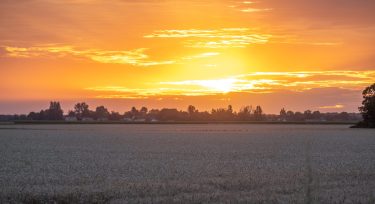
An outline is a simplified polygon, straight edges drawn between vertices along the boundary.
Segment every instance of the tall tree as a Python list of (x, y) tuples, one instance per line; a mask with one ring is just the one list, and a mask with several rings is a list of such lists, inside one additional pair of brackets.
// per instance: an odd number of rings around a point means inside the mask
[(109, 114), (110, 114), (108, 110), (108, 109), (103, 106), (100, 106), (96, 108), (95, 114), (97, 119), (101, 119), (108, 118)]
[(76, 115), (76, 113), (75, 112), (70, 110), (68, 113), (68, 116), (71, 117), (75, 117)]
[(51, 103), (50, 101), (50, 108), (45, 111), (46, 113), (47, 118), (45, 119), (52, 120), (63, 120), (63, 111), (59, 102), (52, 101)]
[(263, 111), (261, 107), (262, 106), (257, 106), (255, 110), (254, 111), (254, 117), (256, 121), (260, 121), (263, 120)]
[(77, 117), (80, 119), (82, 119), (82, 117), (88, 117), (90, 114), (89, 106), (84, 102), (80, 103), (77, 103), (74, 107), (74, 112), (75, 112)]
[(375, 128), (375, 84), (373, 84), (365, 89), (362, 94), (363, 95), (363, 99), (362, 106), (358, 108), (361, 113), (363, 118), (362, 126), (371, 128)]
[(148, 108), (146, 107), (142, 107), (139, 112), (140, 112), (141, 117), (146, 118), (148, 112)]
[(308, 110), (304, 111), (304, 118), (307, 119), (311, 119), (312, 117), (312, 111), (311, 110)]
[(295, 120), (294, 116), (294, 112), (289, 110), (289, 112), (288, 110), (286, 114), (287, 116), (287, 120)]
[(32, 112), (30, 112), (27, 117), (29, 120), (40, 120), (40, 113)]
[(228, 105), (228, 107), (227, 112), (231, 114), (233, 113), (233, 109), (232, 105)]
[(252, 106), (246, 106), (242, 108), (241, 109), (238, 114), (238, 118), (243, 121), (250, 120), (252, 108)]
[(120, 113), (113, 111), (112, 111), (109, 116), (109, 120), (114, 121), (120, 121), (123, 117)]
[(320, 111), (315, 111), (312, 113), (312, 117), (315, 119), (320, 119), (321, 118), (321, 114)]
[(136, 118), (138, 116), (139, 112), (135, 107), (132, 107), (130, 113), (131, 111), (131, 114), (132, 118)]
[(287, 116), (287, 112), (286, 112), (285, 108), (282, 108), (280, 111), (280, 119), (285, 120), (286, 120)]
[(195, 106), (191, 105), (189, 105), (187, 109), (188, 112), (190, 116), (194, 114), (194, 113), (198, 111), (196, 110)]

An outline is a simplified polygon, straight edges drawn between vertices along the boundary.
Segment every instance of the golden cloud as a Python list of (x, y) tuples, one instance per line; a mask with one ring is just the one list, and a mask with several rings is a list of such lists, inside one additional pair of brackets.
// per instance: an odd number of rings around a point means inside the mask
[(240, 9), (241, 12), (249, 13), (260, 12), (264, 11), (268, 11), (273, 10), (269, 8), (267, 9), (252, 8), (243, 8), (245, 9)]
[(71, 56), (84, 58), (89, 59), (93, 61), (101, 63), (116, 64), (128, 64), (136, 66), (144, 66), (142, 67), (161, 65), (167, 65), (179, 63), (182, 63), (187, 60), (192, 60), (204, 58), (213, 57), (221, 54), (217, 52), (208, 52), (202, 53), (195, 55), (184, 57), (177, 59), (159, 61), (155, 61), (148, 59), (150, 58), (146, 53), (145, 55), (146, 48), (142, 48), (128, 51), (115, 51), (95, 49), (77, 49), (71, 46), (47, 46), (25, 47), (19, 47), (5, 46), (6, 55), (9, 57), (18, 58), (24, 58), (47, 57), (62, 57)]
[[(329, 71), (323, 72), (257, 72), (218, 79), (206, 80), (190, 80), (166, 82), (161, 82), (154, 85), (155, 88), (136, 89), (121, 87), (95, 87), (86, 89), (97, 92), (106, 93), (108, 97), (120, 96), (118, 93), (123, 97), (141, 97), (156, 96), (177, 95), (194, 96), (211, 95), (224, 94), (232, 92), (261, 93), (270, 93), (285, 90), (300, 92), (318, 88), (339, 88), (351, 90), (359, 90), (375, 81), (375, 71)], [(104, 97), (102, 93), (99, 97)]]
[(62, 57), (69, 56), (80, 57), (92, 60), (98, 62), (102, 63), (121, 64), (128, 64), (136, 66), (151, 66), (160, 65), (173, 64), (176, 62), (172, 60), (160, 61), (155, 61), (149, 60), (149, 56), (144, 53), (147, 48), (142, 48), (134, 50), (126, 51), (101, 50), (99, 49), (77, 49), (71, 46), (46, 46), (24, 47), (17, 47), (5, 46), (5, 50), (8, 57), (23, 58), (46, 57)]
[(253, 7), (259, 2), (251, 1), (243, 1), (241, 2), (236, 2), (233, 4), (229, 5), (230, 8), (233, 8), (239, 11), (246, 13), (251, 13), (260, 12), (269, 11), (273, 9), (271, 8), (257, 8)]
[(337, 105), (327, 106), (323, 106), (317, 108), (321, 109), (343, 109), (345, 106), (341, 104), (335, 104)]
[(248, 28), (226, 28), (222, 29), (202, 30), (193, 29), (185, 30), (162, 30), (156, 31), (149, 35), (143, 36), (146, 38), (185, 38), (188, 39), (184, 42), (186, 47), (201, 48), (243, 48), (251, 44), (264, 44), (268, 42), (272, 35), (266, 34), (259, 34)]

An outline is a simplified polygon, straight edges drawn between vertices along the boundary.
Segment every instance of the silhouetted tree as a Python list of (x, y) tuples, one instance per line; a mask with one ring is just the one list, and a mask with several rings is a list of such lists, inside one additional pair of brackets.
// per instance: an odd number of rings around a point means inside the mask
[(363, 118), (363, 122), (362, 122), (358, 125), (361, 127), (375, 128), (375, 84), (372, 85), (368, 87), (362, 92), (363, 98), (362, 106), (358, 108), (361, 113)]
[[(281, 119), (285, 119), (289, 121), (305, 121), (309, 119), (324, 121), (359, 121), (361, 116), (357, 113), (349, 113), (345, 112), (337, 113), (321, 113), (318, 111), (307, 110), (302, 113), (300, 112), (286, 111), (284, 107), (280, 111), (280, 115), (270, 114), (267, 115), (263, 113), (261, 106), (257, 106), (253, 111), (251, 106), (247, 106), (243, 107), (237, 112), (234, 111), (232, 106), (230, 105), (226, 108), (212, 109), (211, 113), (206, 111), (200, 112), (192, 105), (188, 106), (187, 111), (180, 111), (176, 109), (170, 109), (166, 108), (161, 110), (155, 109), (148, 111), (147, 107), (142, 107), (139, 111), (135, 107), (121, 115), (120, 113), (112, 111), (111, 113), (103, 106), (97, 107), (95, 111), (89, 110), (89, 106), (84, 102), (82, 103), (77, 103), (74, 107), (74, 111), (69, 111), (67, 116), (74, 116), (81, 120), (83, 116), (101, 120), (106, 119), (113, 121), (119, 121), (124, 118), (139, 119), (146, 119), (146, 121), (152, 121), (153, 119), (157, 119), (161, 121), (253, 121), (262, 121), (260, 120), (276, 121)], [(48, 109), (37, 112), (31, 112), (27, 115), (0, 115), (0, 120), (63, 120), (63, 111), (59, 102), (51, 102)], [(375, 102), (375, 84), (363, 91), (364, 97), (363, 105), (360, 109), (365, 122), (360, 123), (361, 127), (375, 127), (375, 122), (370, 122), (375, 119), (374, 112)]]
[(32, 120), (40, 120), (40, 113), (32, 112), (30, 112), (27, 117), (27, 119)]
[(82, 119), (84, 117), (88, 117), (90, 116), (90, 112), (89, 107), (86, 103), (82, 102), (83, 103), (77, 103), (74, 107), (74, 111), (76, 115), (79, 119)]
[(311, 119), (312, 117), (312, 111), (311, 110), (307, 110), (305, 111), (304, 112), (304, 119), (306, 120), (307, 119)]
[(207, 111), (202, 112), (198, 112), (197, 110), (196, 116), (196, 120), (199, 121), (208, 121), (212, 120), (211, 114)]
[(120, 113), (112, 111), (110, 114), (108, 119), (112, 121), (120, 121), (123, 117)]
[(148, 110), (148, 108), (146, 107), (142, 107), (140, 110), (141, 113), (143, 114), (147, 114)]
[(227, 112), (231, 114), (233, 113), (233, 109), (232, 105), (228, 105), (228, 107)]
[(288, 112), (287, 110), (286, 116), (288, 121), (293, 121), (294, 119), (294, 112), (289, 110)]
[(190, 105), (189, 105), (187, 109), (188, 112), (191, 117), (194, 113), (198, 112), (197, 111), (195, 107), (196, 106)]
[(147, 118), (148, 108), (146, 107), (142, 107), (139, 112), (139, 117), (142, 117), (143, 119)]
[(16, 114), (12, 116), (12, 119), (15, 120), (27, 120), (28, 119), (27, 115), (23, 114), (19, 115)]
[(280, 119), (285, 120), (287, 119), (287, 113), (285, 109), (286, 108), (282, 108), (280, 111)]
[(241, 109), (238, 114), (238, 119), (242, 121), (246, 121), (251, 119), (251, 115), (252, 107), (250, 106), (246, 106), (242, 108)]
[(95, 115), (97, 119), (108, 119), (109, 114), (110, 114), (108, 110), (108, 109), (103, 106), (100, 106), (96, 108)]
[(193, 121), (200, 120), (199, 117), (199, 111), (194, 107), (196, 106), (190, 105), (189, 105), (187, 109), (188, 116), (189, 120)]
[(132, 107), (130, 113), (131, 113), (131, 117), (134, 118), (136, 118), (138, 115), (139, 111), (134, 107)]
[(312, 114), (313, 119), (320, 119), (321, 118), (321, 114), (320, 111), (314, 111)]
[(158, 116), (160, 112), (158, 109), (153, 109), (148, 112), (148, 116), (151, 120), (154, 119), (158, 119), (159, 117)]
[(297, 111), (297, 112), (294, 113), (294, 120), (297, 121), (304, 121), (305, 118), (303, 113)]
[(59, 102), (50, 102), (50, 108), (45, 111), (46, 117), (45, 119), (50, 120), (62, 120), (64, 119), (63, 115), (63, 111)]
[(229, 105), (227, 109), (221, 108), (216, 109), (212, 109), (211, 114), (211, 116), (212, 120), (219, 121), (229, 121), (234, 119), (233, 109), (231, 105)]
[(185, 119), (183, 118), (188, 118), (186, 117), (188, 113), (186, 112), (180, 112), (176, 109), (162, 109), (158, 114), (158, 118), (161, 121), (181, 121)]
[(255, 110), (254, 111), (254, 118), (256, 121), (260, 121), (263, 120), (263, 111), (261, 107), (262, 106), (257, 106)]
[(341, 112), (338, 116), (339, 119), (338, 120), (346, 121), (350, 120), (350, 117), (348, 113), (346, 112)]
[(48, 115), (46, 111), (45, 110), (41, 110), (39, 113), (39, 120), (47, 120), (48, 119)]
[(76, 113), (75, 112), (70, 110), (68, 113), (68, 116), (71, 117), (75, 117), (76, 115)]

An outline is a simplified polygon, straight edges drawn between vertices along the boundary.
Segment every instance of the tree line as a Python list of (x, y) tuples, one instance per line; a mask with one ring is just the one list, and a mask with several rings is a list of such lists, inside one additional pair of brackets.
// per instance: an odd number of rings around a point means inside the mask
[(52, 101), (49, 106), (49, 108), (38, 112), (31, 112), (26, 115), (22, 115), (0, 116), (0, 120), (44, 120), (49, 121), (70, 120), (85, 121), (89, 120), (104, 121), (137, 121), (141, 122), (160, 121), (280, 121), (285, 122), (289, 121), (293, 122), (302, 121), (320, 122), (329, 121), (359, 121), (360, 117), (359, 114), (343, 112), (339, 113), (323, 113), (316, 111), (307, 110), (303, 112), (296, 112), (282, 108), (279, 114), (265, 114), (261, 106), (245, 106), (236, 112), (230, 104), (227, 108), (217, 108), (210, 111), (199, 111), (195, 106), (190, 105), (184, 110), (166, 108), (160, 109), (152, 109), (150, 110), (146, 107), (137, 108), (133, 107), (128, 111), (121, 113), (113, 111), (109, 111), (105, 106), (99, 106), (92, 110), (87, 103), (83, 102), (75, 104), (73, 110), (68, 111), (65, 115), (61, 107), (60, 102)]
[(48, 109), (42, 110), (38, 112), (30, 112), (29, 114), (13, 115), (0, 115), (0, 121), (31, 120), (49, 120), (53, 121), (64, 120), (72, 118), (78, 120), (84, 120), (88, 119), (95, 120), (100, 120), (119, 121), (123, 120), (130, 121), (193, 121), (293, 121), (318, 121), (361, 121), (352, 127), (367, 128), (375, 128), (375, 84), (365, 88), (362, 93), (363, 99), (362, 104), (359, 108), (360, 114), (343, 112), (339, 113), (322, 113), (318, 111), (307, 110), (303, 112), (294, 112), (285, 108), (281, 109), (279, 114), (265, 114), (261, 106), (251, 107), (253, 106), (245, 106), (236, 112), (230, 104), (227, 108), (219, 108), (200, 112), (194, 105), (189, 105), (185, 111), (165, 108), (160, 110), (156, 109), (148, 110), (147, 106), (139, 109), (134, 107), (122, 114), (114, 111), (109, 111), (105, 106), (99, 106), (92, 110), (89, 109), (89, 105), (84, 102), (75, 104), (74, 109), (70, 111), (65, 115), (61, 107), (60, 102), (52, 101)]

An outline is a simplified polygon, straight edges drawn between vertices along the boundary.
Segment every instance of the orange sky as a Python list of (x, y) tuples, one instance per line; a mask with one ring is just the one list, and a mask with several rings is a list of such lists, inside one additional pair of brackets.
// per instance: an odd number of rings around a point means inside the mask
[(24, 0), (14, 1), (6, 0), (0, 2), (0, 113), (16, 113), (34, 111), (47, 107), (49, 99), (61, 101), (65, 110), (72, 109), (73, 102), (86, 101), (92, 106), (105, 104), (108, 108), (122, 112), (133, 106), (147, 106), (151, 108), (173, 107), (185, 109), (188, 104), (193, 104), (202, 110), (214, 107), (225, 107), (231, 103), (236, 110), (245, 105), (262, 105), (267, 113), (275, 113), (283, 107), (295, 110), (313, 109), (323, 111), (356, 111), (361, 101), (361, 89), (375, 81), (375, 0), (265, 0), (243, 1), (221, 0), (108, 0)]

